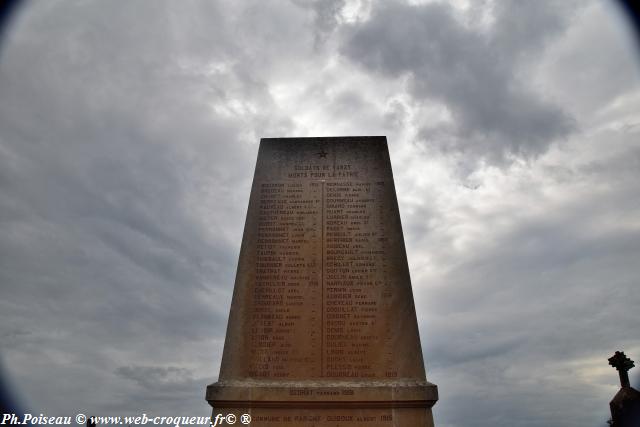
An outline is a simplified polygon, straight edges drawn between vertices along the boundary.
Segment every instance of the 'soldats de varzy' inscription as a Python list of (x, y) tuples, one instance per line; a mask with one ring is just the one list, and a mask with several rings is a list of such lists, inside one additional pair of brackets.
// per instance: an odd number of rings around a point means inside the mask
[(250, 414), (253, 425), (326, 426), (432, 426), (431, 407), (437, 399), (437, 388), (426, 381), (405, 250), (388, 152), (385, 137), (262, 139), (250, 198), (219, 380), (207, 389), (207, 399), (218, 413)]

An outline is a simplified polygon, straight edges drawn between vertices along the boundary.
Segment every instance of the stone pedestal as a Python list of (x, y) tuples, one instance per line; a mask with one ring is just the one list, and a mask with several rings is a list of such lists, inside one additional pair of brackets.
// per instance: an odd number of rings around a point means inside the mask
[(431, 408), (437, 399), (437, 387), (426, 380), (405, 249), (388, 151), (385, 137), (263, 139), (260, 146), (242, 243), (219, 380), (207, 388), (206, 399), (214, 407), (214, 414), (251, 415), (251, 426), (334, 427), (433, 426)]

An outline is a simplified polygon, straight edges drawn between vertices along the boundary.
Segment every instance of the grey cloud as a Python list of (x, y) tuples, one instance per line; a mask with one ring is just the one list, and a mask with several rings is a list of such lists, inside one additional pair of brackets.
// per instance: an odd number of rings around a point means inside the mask
[(493, 2), (493, 17), (495, 24), (488, 36), (489, 42), (499, 54), (502, 60), (516, 60), (523, 56), (532, 56), (539, 55), (549, 41), (563, 33), (574, 15), (580, 12), (581, 5), (574, 0), (564, 1), (546, 0), (539, 2), (522, 2), (515, 0)]
[(23, 343), (31, 338), (32, 334), (30, 331), (22, 327), (11, 327), (4, 330), (0, 336), (0, 338), (5, 346), (10, 347), (14, 347)]
[[(210, 416), (204, 397), (203, 389), (207, 382), (206, 378), (197, 377), (191, 370), (178, 366), (127, 365), (118, 367), (114, 372), (115, 376), (122, 379), (124, 383), (120, 384), (123, 389), (127, 389), (127, 383), (133, 384), (132, 392), (138, 397), (132, 402), (125, 401), (126, 397), (120, 401), (114, 400), (110, 409), (120, 414), (124, 412), (139, 415), (140, 408), (162, 406), (166, 415), (174, 416), (178, 415), (187, 416)], [(186, 408), (183, 402), (190, 402), (195, 403)], [(199, 406), (195, 405), (198, 401), (203, 402), (197, 410), (193, 410)]]
[[(631, 219), (637, 210), (638, 188), (631, 176), (625, 159), (614, 156), (603, 160), (597, 171), (578, 169), (570, 181), (587, 183), (595, 188), (601, 182), (608, 190), (586, 194), (579, 198), (544, 207), (535, 214), (527, 214), (528, 204), (519, 204), (502, 212), (509, 217), (523, 216), (514, 228), (494, 228), (494, 219), (475, 211), (476, 220), (492, 231), (464, 256), (447, 250), (448, 244), (441, 240), (437, 227), (429, 230), (430, 246), (440, 265), (450, 266), (437, 285), (425, 296), (418, 294), (418, 312), (422, 313), (422, 330), (428, 331), (423, 343), (430, 379), (441, 386), (442, 406), (435, 411), (449, 414), (448, 420), (454, 425), (478, 426), (512, 424), (512, 416), (523, 425), (568, 425), (591, 424), (607, 417), (607, 401), (614, 397), (583, 378), (569, 362), (584, 359), (601, 359), (600, 368), (607, 368), (606, 358), (617, 348), (637, 348), (635, 307), (640, 304), (636, 287), (640, 271), (635, 260), (640, 256), (640, 236)], [(476, 396), (473, 410), (455, 410), (448, 396)], [(562, 415), (568, 405), (581, 407), (570, 418)], [(475, 416), (476, 409), (482, 414), (490, 414), (489, 418)], [(615, 382), (615, 371), (611, 370), (611, 377), (607, 381)], [(414, 241), (408, 248), (423, 246)], [(567, 381), (575, 385), (563, 389)], [(541, 204), (545, 198), (535, 198)]]
[(378, 3), (369, 21), (354, 25), (346, 31), (343, 54), (365, 68), (393, 78), (409, 75), (409, 91), (416, 99), (434, 99), (443, 103), (452, 114), (452, 123), (432, 124), (429, 117), (423, 118), (423, 125), (420, 135), (426, 142), (442, 149), (465, 153), (475, 159), (485, 159), (494, 164), (503, 164), (513, 157), (530, 158), (543, 153), (555, 141), (567, 136), (574, 128), (573, 120), (559, 107), (546, 100), (529, 85), (527, 74), (521, 66), (525, 59), (537, 55), (545, 42), (564, 28), (567, 8), (547, 2), (537, 2), (525, 5), (517, 2), (501, 2), (495, 13), (496, 23), (487, 33), (465, 25), (456, 18), (453, 9), (445, 3), (429, 3), (421, 5), (410, 5), (396, 1)]
[(392, 101), (385, 112), (384, 117), (386, 123), (390, 128), (397, 127), (402, 127), (405, 123), (407, 117), (407, 113), (406, 109), (400, 102), (396, 101)]
[(173, 391), (182, 384), (190, 382), (193, 378), (192, 373), (187, 369), (174, 366), (163, 366), (159, 367), (153, 366), (123, 366), (116, 369), (115, 373), (122, 377), (133, 381), (143, 388), (150, 390), (156, 390), (160, 387)]
[(313, 15), (314, 39), (314, 45), (315, 49), (320, 49), (334, 31), (340, 24), (340, 13), (346, 4), (346, 0), (290, 0), (295, 4), (302, 8), (311, 10)]
[(321, 0), (313, 3), (313, 7), (315, 14), (315, 21), (317, 30), (316, 35), (316, 46), (325, 41), (327, 38), (339, 24), (339, 15), (341, 11), (345, 6), (346, 2), (345, 0)]

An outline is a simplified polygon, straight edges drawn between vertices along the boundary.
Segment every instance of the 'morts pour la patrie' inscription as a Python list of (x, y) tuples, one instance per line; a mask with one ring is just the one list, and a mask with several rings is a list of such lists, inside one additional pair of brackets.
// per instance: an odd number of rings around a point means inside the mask
[(352, 164), (322, 165), (315, 165), (308, 164), (304, 165), (294, 165), (294, 172), (289, 172), (287, 175), (288, 178), (300, 178), (304, 179), (308, 178), (317, 179), (324, 179), (357, 178), (359, 173), (357, 170), (352, 170)]

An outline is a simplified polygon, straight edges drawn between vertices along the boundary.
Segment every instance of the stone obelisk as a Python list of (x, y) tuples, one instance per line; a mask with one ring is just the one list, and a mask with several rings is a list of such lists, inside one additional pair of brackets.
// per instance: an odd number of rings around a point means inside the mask
[(261, 140), (248, 209), (218, 382), (208, 386), (206, 396), (215, 414), (234, 414), (239, 423), (250, 418), (252, 426), (330, 427), (343, 426), (364, 427), (433, 426), (431, 408), (437, 399), (437, 388), (426, 379), (404, 242), (386, 138), (382, 136), (367, 137), (297, 138), (267, 138)]

